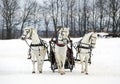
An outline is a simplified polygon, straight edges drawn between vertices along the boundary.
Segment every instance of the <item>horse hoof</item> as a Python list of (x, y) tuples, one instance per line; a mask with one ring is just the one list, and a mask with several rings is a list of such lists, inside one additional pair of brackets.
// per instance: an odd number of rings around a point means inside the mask
[(64, 75), (62, 72), (61, 75)]
[(36, 71), (31, 72), (34, 74), (35, 72)]
[(91, 64), (90, 60), (88, 63)]
[(84, 71), (81, 71), (81, 73), (84, 73)]
[(31, 56), (30, 56), (26, 59), (31, 59)]
[(39, 73), (42, 73), (42, 71), (39, 71)]
[(88, 75), (88, 73), (84, 73), (87, 75)]
[(31, 59), (29, 56), (27, 59)]
[(66, 73), (61, 73), (61, 75), (64, 75)]

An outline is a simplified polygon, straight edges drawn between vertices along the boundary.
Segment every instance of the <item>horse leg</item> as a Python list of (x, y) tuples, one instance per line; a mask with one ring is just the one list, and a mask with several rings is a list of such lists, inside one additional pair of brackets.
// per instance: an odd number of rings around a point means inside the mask
[(90, 56), (88, 60), (88, 63), (91, 64), (91, 53), (89, 54)]
[(60, 72), (60, 66), (61, 68), (60, 63), (58, 56), (59, 58), (59, 56), (56, 52), (55, 55), (55, 59), (57, 64), (58, 72), (59, 74)]
[(35, 73), (35, 55), (34, 54), (30, 55), (32, 56), (32, 59), (33, 69), (32, 73)]
[(84, 57), (81, 53), (80, 55), (80, 59), (81, 65), (81, 73), (84, 73)]
[(39, 73), (42, 73), (42, 70), (40, 70), (41, 68), (41, 60), (37, 59), (37, 69)]
[(61, 75), (64, 75), (65, 73), (64, 67), (62, 65), (61, 70)]
[(88, 58), (89, 54), (88, 56), (86, 54), (85, 61), (85, 74), (88, 75), (88, 64), (89, 56)]
[(90, 55), (88, 53), (85, 58), (85, 74), (88, 75), (88, 60), (90, 59)]
[(65, 63), (65, 59), (62, 59), (61, 62), (61, 75), (64, 75), (65, 73), (64, 67)]
[(58, 73), (61, 73), (61, 66), (60, 61), (57, 60), (57, 61)]
[(85, 62), (81, 61), (81, 73), (84, 73), (84, 63)]
[(35, 60), (32, 61), (33, 66), (33, 70), (32, 73), (35, 73)]
[(40, 57), (39, 55), (38, 57), (37, 61), (38, 59), (38, 64), (37, 68), (40, 74), (41, 72), (42, 74), (42, 69), (44, 61), (44, 58), (42, 57), (42, 53)]
[(38, 64), (38, 68), (37, 66), (39, 73), (42, 73), (42, 64), (43, 66), (42, 60), (39, 60)]
[(37, 66), (39, 73), (42, 73), (42, 71), (44, 60), (47, 50), (43, 48), (41, 48), (41, 52), (40, 50), (37, 58), (38, 62), (38, 66)]

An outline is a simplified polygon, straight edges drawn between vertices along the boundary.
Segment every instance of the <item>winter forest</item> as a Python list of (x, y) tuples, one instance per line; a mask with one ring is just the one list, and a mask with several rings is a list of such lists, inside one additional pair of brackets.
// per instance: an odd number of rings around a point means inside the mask
[(78, 37), (82, 36), (86, 33), (90, 31), (104, 32), (108, 32), (114, 34), (119, 34), (120, 30), (120, 0), (40, 0), (0, 0), (0, 39), (9, 39), (18, 38), (21, 36), (23, 28), (24, 28), (27, 26), (31, 26), (38, 29), (38, 32), (41, 37), (51, 37), (53, 32), (56, 32), (58, 26), (65, 26), (70, 28), (70, 36), (73, 37)]

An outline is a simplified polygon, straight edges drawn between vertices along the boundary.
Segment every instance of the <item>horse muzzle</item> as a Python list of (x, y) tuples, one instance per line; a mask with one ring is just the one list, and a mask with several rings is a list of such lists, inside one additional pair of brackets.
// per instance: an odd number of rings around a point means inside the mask
[(23, 37), (21, 37), (21, 40), (25, 40), (25, 38)]

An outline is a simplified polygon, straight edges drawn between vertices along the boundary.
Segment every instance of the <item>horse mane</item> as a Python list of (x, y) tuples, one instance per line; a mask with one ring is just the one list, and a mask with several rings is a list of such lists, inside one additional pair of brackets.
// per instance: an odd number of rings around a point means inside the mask
[(88, 42), (86, 43), (90, 42), (90, 38), (93, 33), (94, 32), (90, 32), (86, 34), (85, 34), (82, 39), (82, 43), (85, 43)]

